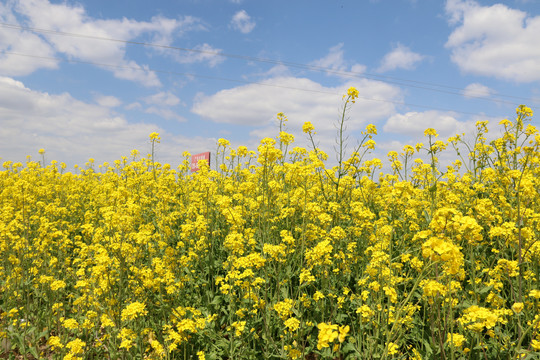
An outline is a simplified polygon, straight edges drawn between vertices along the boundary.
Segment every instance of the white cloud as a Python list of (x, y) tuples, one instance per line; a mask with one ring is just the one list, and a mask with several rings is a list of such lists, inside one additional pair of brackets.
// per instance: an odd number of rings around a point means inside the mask
[(433, 110), (422, 112), (408, 112), (404, 114), (394, 114), (389, 118), (383, 127), (383, 132), (404, 134), (414, 137), (422, 137), (425, 129), (430, 128), (434, 128), (443, 139), (459, 133), (471, 133), (474, 128), (474, 123), (468, 122), (462, 122), (457, 119), (454, 113), (450, 112), (444, 112)]
[(200, 19), (192, 16), (184, 16), (179, 19), (166, 18), (162, 16), (154, 16), (151, 20), (151, 25), (148, 29), (148, 31), (153, 31), (153, 36), (151, 43), (168, 46), (172, 44), (175, 38), (182, 36), (187, 32), (196, 31), (207, 31), (207, 28)]
[(158, 93), (144, 98), (144, 101), (149, 104), (164, 106), (175, 106), (181, 103), (180, 99), (176, 96), (170, 92), (160, 92)]
[[(251, 84), (224, 90), (210, 96), (199, 95), (195, 100), (192, 111), (201, 116), (215, 122), (257, 126), (265, 125), (274, 118), (276, 113), (285, 112), (290, 119), (295, 118), (301, 125), (305, 121), (313, 121), (318, 122), (320, 127), (331, 128), (338, 112), (342, 94), (346, 92), (347, 86), (331, 87), (325, 87), (307, 78), (283, 77), (269, 79), (264, 82), (267, 86)], [(390, 85), (380, 82), (363, 79), (355, 82), (361, 97), (376, 98), (382, 100), (397, 100), (401, 95), (399, 89)], [(362, 116), (352, 122), (354, 129), (370, 119), (381, 118), (388, 115), (395, 107), (390, 103), (365, 100), (360, 97), (354, 106)], [(297, 90), (302, 88), (308, 91)]]
[(499, 78), (519, 82), (531, 82), (540, 81), (540, 47), (536, 46), (540, 32), (540, 16), (530, 17), (526, 12), (510, 8), (502, 4), (497, 4), (490, 6), (482, 6), (475, 1), (447, 0), (446, 9), (451, 25), (457, 26), (450, 35), (445, 46), (451, 50), (451, 58), (459, 67), (462, 71), (474, 74)]
[[(0, 50), (5, 53), (0, 54), (0, 75), (23, 76), (27, 75), (39, 69), (54, 69), (58, 68), (58, 61), (54, 60), (39, 59), (33, 56), (50, 58), (54, 57), (55, 53), (53, 48), (36, 35), (26, 31), (21, 31), (10, 29), (0, 28)], [(32, 57), (28, 56), (21, 55), (32, 55)]]
[[(183, 116), (178, 115), (176, 111), (172, 109), (172, 107), (183, 104), (177, 96), (170, 92), (161, 92), (144, 98), (143, 101), (150, 106), (144, 110), (145, 113), (158, 115), (160, 117), (169, 120), (175, 120), (179, 122), (185, 122), (186, 120)], [(133, 103), (132, 109), (136, 107)], [(137, 108), (141, 108), (140, 103)]]
[[(22, 76), (27, 75), (41, 68), (54, 69), (58, 67), (58, 62), (54, 60), (50, 61), (6, 53), (9, 52), (19, 54), (28, 54), (43, 57), (53, 57), (55, 53), (52, 47), (37, 35), (28, 31), (22, 31), (4, 27), (0, 27), (0, 50), (3, 52), (0, 55), (0, 75)], [(13, 2), (7, 3), (0, 3), (0, 21), (10, 24), (18, 24), (17, 18), (12, 10)]]
[(354, 64), (351, 68), (351, 72), (360, 74), (365, 72), (367, 67), (365, 65), (359, 64)]
[(107, 161), (111, 162), (123, 156), (129, 156), (131, 149), (138, 149), (143, 155), (150, 151), (148, 135), (155, 131), (161, 133), (162, 141), (157, 150), (157, 157), (159, 161), (177, 165), (181, 161), (180, 156), (183, 151), (201, 152), (215, 147), (215, 138), (187, 137), (168, 133), (155, 124), (141, 123), (130, 123), (123, 117), (112, 112), (109, 106), (105, 106), (83, 102), (66, 93), (60, 94), (51, 94), (27, 88), (22, 82), (6, 77), (0, 77), (0, 117), (2, 121), (0, 128), (0, 158), (4, 161), (16, 161), (25, 162), (25, 155), (32, 155), (36, 160), (40, 158), (37, 152), (40, 148), (44, 148), (47, 163), (53, 160), (66, 162), (70, 166), (77, 164), (82, 166), (90, 158), (94, 158), (97, 164)]
[(47, 158), (71, 163), (83, 161), (91, 157), (102, 160), (113, 160), (123, 155), (128, 155), (131, 148), (145, 142), (149, 132), (155, 131), (156, 126), (140, 124), (128, 124), (124, 118), (111, 112), (109, 107), (86, 103), (78, 100), (66, 93), (54, 95), (29, 89), (23, 83), (3, 76), (0, 80), (0, 116), (2, 123), (0, 138), (0, 156), (5, 160), (21, 161), (20, 156), (35, 154), (39, 148), (46, 148)]
[(96, 94), (98, 95), (94, 96), (96, 103), (100, 105), (100, 106), (112, 108), (113, 107), (117, 107), (121, 105), (122, 101), (116, 97), (114, 96), (108, 96), (100, 94)]
[(470, 84), (464, 89), (462, 93), (465, 97), (469, 98), (482, 97), (489, 97), (493, 94), (493, 90), (490, 88), (486, 86), (479, 83), (473, 83), (471, 84)]
[(230, 24), (233, 29), (240, 31), (240, 32), (245, 34), (249, 33), (253, 30), (256, 25), (256, 24), (247, 13), (245, 10), (240, 10), (233, 16)]
[[(148, 86), (159, 86), (160, 82), (156, 74), (147, 67), (128, 59), (126, 53), (126, 43), (94, 39), (90, 37), (130, 40), (143, 36), (151, 37), (151, 41), (168, 46), (174, 39), (187, 31), (205, 30), (199, 19), (191, 17), (173, 19), (157, 16), (148, 21), (137, 21), (124, 18), (120, 19), (96, 19), (89, 16), (81, 5), (71, 5), (64, 3), (53, 4), (47, 0), (14, 0), (0, 6), (0, 18), (7, 22), (14, 24), (22, 23), (26, 26), (74, 34), (79, 34), (83, 36), (64, 36), (52, 33), (32, 33), (28, 31), (0, 28), (0, 50), (46, 57), (54, 57), (60, 55), (68, 58), (87, 62), (108, 64), (115, 67), (102, 67), (114, 74), (118, 78), (138, 82)], [(0, 58), (0, 73), (6, 75), (27, 75), (40, 68), (58, 68), (58, 62), (43, 59), (4, 54)], [(197, 61), (207, 61), (204, 57)]]
[(343, 43), (340, 43), (335, 46), (329, 49), (329, 53), (324, 57), (320, 59), (314, 61), (310, 64), (319, 67), (327, 68), (338, 71), (346, 71), (346, 66), (345, 62), (344, 57)]
[(183, 52), (179, 52), (175, 50), (171, 51), (166, 51), (178, 62), (184, 64), (188, 64), (204, 62), (208, 63), (209, 66), (212, 67), (224, 61), (224, 57), (218, 54), (223, 50), (215, 48), (205, 42), (204, 44), (195, 46), (193, 49), (194, 51)]
[(259, 74), (255, 74), (257, 75), (265, 78), (280, 77), (285, 77), (292, 76), (288, 67), (282, 64), (279, 64), (274, 66), (267, 71), (263, 73)]
[[(337, 87), (326, 87), (309, 79), (290, 77), (277, 77), (265, 81), (269, 86), (251, 84), (220, 91), (208, 96), (202, 94), (195, 98), (192, 112), (212, 122), (251, 126), (252, 143), (256, 143), (263, 137), (276, 135), (276, 114), (283, 111), (288, 118), (287, 129), (299, 139), (303, 138), (301, 129), (304, 122), (310, 121), (314, 124), (321, 147), (332, 152), (336, 131), (336, 122), (340, 116), (340, 106), (342, 102), (342, 96), (351, 85), (357, 87), (360, 97), (348, 112), (347, 131), (353, 132), (363, 128), (369, 123), (375, 123), (395, 113), (395, 106), (390, 101), (400, 101), (402, 96), (399, 88), (377, 81), (362, 79), (349, 82)], [(365, 98), (379, 99), (384, 101), (365, 100)], [(304, 89), (312, 91), (295, 90)]]
[(391, 52), (387, 53), (383, 58), (380, 66), (376, 71), (383, 72), (389, 71), (397, 69), (403, 69), (410, 70), (415, 68), (417, 64), (426, 57), (412, 51), (407, 47), (403, 45), (398, 43)]
[(129, 104), (124, 107), (127, 110), (139, 110), (143, 108), (141, 104), (138, 102), (134, 102)]
[[(348, 67), (348, 63), (344, 57), (343, 43), (340, 43), (330, 48), (328, 53), (325, 57), (315, 60), (309, 64), (313, 66), (331, 70), (337, 72), (346, 72)], [(365, 71), (366, 67), (360, 64), (352, 64), (350, 71), (357, 73), (361, 73)], [(346, 75), (341, 73), (342, 77), (346, 77)]]
[(163, 108), (152, 106), (145, 110), (146, 113), (158, 115), (160, 117), (169, 120), (175, 120), (179, 122), (186, 122), (187, 120), (183, 117), (179, 115), (173, 110), (169, 108)]

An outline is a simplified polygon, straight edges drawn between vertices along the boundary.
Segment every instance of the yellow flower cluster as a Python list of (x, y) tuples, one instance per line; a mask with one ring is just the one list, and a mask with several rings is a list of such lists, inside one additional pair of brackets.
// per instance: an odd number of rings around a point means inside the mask
[(121, 320), (124, 321), (133, 320), (137, 318), (138, 316), (147, 314), (147, 311), (145, 309), (145, 304), (138, 302), (133, 302), (126, 306), (126, 308), (122, 310), (121, 315)]
[(478, 305), (473, 305), (468, 308), (464, 310), (463, 315), (459, 320), (465, 327), (474, 331), (479, 332), (485, 329), (489, 330), (496, 326), (499, 323), (506, 323), (505, 316), (512, 315), (512, 311), (507, 309), (497, 309), (495, 310), (477, 306)]
[(340, 344), (344, 342), (350, 330), (350, 326), (339, 326), (336, 324), (320, 323), (317, 327), (319, 330), (317, 348), (320, 350), (329, 347), (330, 343), (335, 342), (333, 341), (338, 340)]
[[(530, 122), (531, 108), (518, 107), (515, 119), (501, 122), (501, 136), (488, 142), (486, 122), (478, 122), (470, 144), (459, 134), (444, 142), (433, 128), (425, 130), (426, 144), (412, 144), (388, 153), (388, 161), (367, 157), (376, 147), (377, 128), (372, 123), (358, 134), (362, 139), (348, 158), (343, 150), (340, 164), (327, 167), (328, 156), (320, 149), (294, 147), (294, 136), (285, 132), (286, 116), (278, 113), (279, 129), (275, 138), (264, 138), (254, 152), (243, 146), (234, 149), (226, 138), (217, 141), (219, 163), (191, 173), (187, 157), (177, 169), (153, 159), (160, 134), (150, 134), (151, 156), (141, 157), (139, 151), (98, 168), (93, 160), (71, 172), (59, 162), (4, 162), (0, 176), (0, 341), (10, 345), (5, 358), (99, 359), (104, 358), (189, 359), (250, 359), (257, 358), (324, 359), (519, 358), (540, 356), (540, 191), (540, 134)], [(345, 97), (345, 109), (359, 99), (359, 91), (351, 87)], [(315, 126), (307, 121), (302, 129), (315, 145)], [(446, 152), (453, 148), (459, 158), (452, 162)]]

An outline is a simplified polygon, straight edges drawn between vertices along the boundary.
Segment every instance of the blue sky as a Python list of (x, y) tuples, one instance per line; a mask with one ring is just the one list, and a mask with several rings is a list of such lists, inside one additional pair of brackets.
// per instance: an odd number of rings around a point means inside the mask
[(228, 138), (234, 146), (245, 145), (254, 150), (262, 138), (277, 136), (276, 114), (283, 111), (288, 118), (288, 131), (295, 135), (298, 147), (308, 145), (300, 127), (306, 120), (314, 123), (320, 147), (332, 155), (342, 96), (351, 85), (361, 92), (347, 119), (350, 151), (368, 123), (378, 127), (376, 156), (385, 157), (386, 153), (423, 140), (423, 129), (435, 127), (444, 139), (457, 133), (471, 133), (477, 120), (489, 120), (496, 136), (498, 120), (513, 117), (518, 104), (526, 104), (538, 113), (540, 106), (540, 1), (394, 0), (363, 1), (353, 0), (184, 0), (180, 1), (100, 0), (3, 0), (0, 5), (0, 159), (25, 162), (27, 154), (39, 160), (38, 150), (44, 147), (46, 159), (82, 165), (91, 157), (98, 163), (128, 156), (133, 148), (144, 154), (150, 152), (149, 133), (160, 132), (162, 139), (157, 151), (159, 161), (178, 165), (183, 152), (215, 151), (217, 139)]

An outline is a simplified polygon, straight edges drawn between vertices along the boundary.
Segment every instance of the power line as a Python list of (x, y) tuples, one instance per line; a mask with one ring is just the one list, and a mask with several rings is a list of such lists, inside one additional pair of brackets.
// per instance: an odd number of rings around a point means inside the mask
[[(190, 73), (179, 72), (130, 66), (109, 64), (79, 60), (40, 56), (4, 51), (1, 52), (5, 54), (52, 61), (56, 61), (97, 66), (118, 69), (123, 69), (140, 71), (161, 73), (170, 75), (183, 76), (202, 78), (216, 80), (226, 81), (251, 85), (256, 85), (300, 91), (326, 94), (337, 95), (341, 93), (335, 92), (302, 88), (282, 85), (272, 84), (261, 82), (253, 82), (235, 79)], [(445, 108), (441, 108), (392, 100), (368, 97), (359, 95), (358, 98), (369, 101), (383, 102), (392, 104), (425, 109), (457, 113), (466, 115), (483, 116), (483, 114), (470, 112), (461, 111)]]
[[(205, 50), (150, 43), (137, 41), (117, 39), (105, 37), (38, 28), (28, 27), (12, 24), (0, 22), (0, 27), (17, 30), (22, 30), (47, 34), (114, 42), (173, 50), (225, 57), (249, 61), (273, 64), (276, 65), (285, 65), (311, 71), (317, 71), (347, 77), (363, 78), (367, 79), (376, 80), (390, 84), (449, 94), (462, 96), (465, 89), (441, 84), (418, 81), (368, 73), (349, 71), (336, 70), (319, 66), (279, 60), (235, 54), (225, 53), (218, 51)], [(471, 95), (467, 97), (483, 100), (516, 105), (515, 102), (501, 99), (503, 98), (521, 100), (531, 103), (531, 99), (516, 96), (501, 94), (497, 94), (497, 97), (491, 98), (478, 95)]]
[(153, 72), (172, 75), (194, 77), (233, 82), (247, 84), (253, 84), (265, 86), (289, 89), (303, 91), (328, 94), (337, 95), (337, 92), (332, 92), (319, 90), (299, 88), (281, 85), (263, 83), (259, 82), (251, 82), (242, 80), (219, 77), (189, 73), (171, 71), (167, 70), (163, 70), (122, 65), (118, 65), (103, 63), (61, 58), (40, 56), (5, 51), (1, 51), (4, 54), (19, 56), (39, 59), (71, 63), (83, 64), (118, 69), (133, 70), (147, 72)]

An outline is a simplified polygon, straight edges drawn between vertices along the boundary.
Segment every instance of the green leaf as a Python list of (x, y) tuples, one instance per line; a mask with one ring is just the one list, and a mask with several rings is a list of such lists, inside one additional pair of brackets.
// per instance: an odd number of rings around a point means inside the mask
[(281, 296), (285, 299), (289, 298), (290, 297), (289, 294), (288, 287), (284, 286), (280, 288), (281, 292)]
[(342, 347), (342, 351), (345, 353), (356, 352), (356, 350), (355, 346), (351, 343), (347, 343)]
[(339, 314), (335, 317), (335, 321), (338, 323), (344, 323), (344, 320), (346, 320), (348, 316), (346, 315), (348, 314), (341, 313)]
[(29, 351), (36, 359), (39, 359), (40, 358), (36, 348), (32, 347), (31, 348), (30, 346)]
[(429, 343), (426, 339), (422, 339), (422, 342), (424, 346), (426, 351), (425, 352), (426, 358), (430, 358), (429, 357), (432, 353), (433, 355), (433, 351)]
[(222, 297), (220, 296), (215, 296), (212, 300), (211, 305), (219, 305), (222, 301)]
[[(24, 345), (24, 339), (22, 335), (17, 333), (12, 333), (12, 336), (16, 338), (18, 344), (22, 345), (23, 343)], [(12, 347), (13, 349), (13, 344)]]
[(492, 290), (494, 288), (491, 286), (485, 286), (481, 288), (476, 290), (476, 293), (482, 295), (486, 294)]

